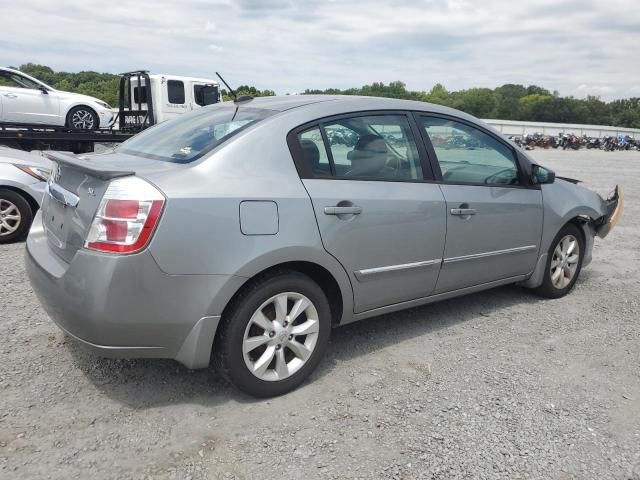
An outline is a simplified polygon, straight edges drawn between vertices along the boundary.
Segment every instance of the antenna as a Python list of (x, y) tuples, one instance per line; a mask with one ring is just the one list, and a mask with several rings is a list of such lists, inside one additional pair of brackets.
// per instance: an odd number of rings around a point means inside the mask
[(221, 75), (217, 72), (215, 72), (216, 74), (227, 88), (231, 94), (234, 98), (234, 100), (237, 100), (238, 98), (236, 93), (235, 92), (228, 84)]
[(236, 93), (218, 72), (215, 72), (222, 82), (227, 88), (231, 94), (234, 98), (234, 103), (238, 103), (250, 100), (254, 99), (253, 98), (252, 96), (245, 95), (238, 97)]

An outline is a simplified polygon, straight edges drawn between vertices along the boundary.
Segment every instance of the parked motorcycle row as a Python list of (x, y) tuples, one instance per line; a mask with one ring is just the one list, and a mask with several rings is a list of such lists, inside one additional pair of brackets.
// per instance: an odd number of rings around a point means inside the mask
[(513, 135), (508, 137), (521, 147), (527, 150), (532, 150), (535, 148), (557, 148), (577, 150), (582, 148), (591, 149), (598, 149), (606, 151), (636, 150), (640, 150), (640, 141), (630, 135), (622, 136), (605, 136), (601, 138), (584, 135), (581, 138), (573, 134), (565, 134), (561, 133), (556, 136), (544, 135), (540, 133), (523, 135)]

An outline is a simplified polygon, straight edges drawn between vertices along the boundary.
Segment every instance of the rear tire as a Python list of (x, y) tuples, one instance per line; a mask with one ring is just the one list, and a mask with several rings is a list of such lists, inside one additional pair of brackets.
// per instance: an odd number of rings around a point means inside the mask
[(549, 250), (544, 275), (544, 280), (541, 286), (535, 289), (534, 292), (539, 295), (548, 298), (559, 298), (569, 293), (574, 286), (580, 273), (584, 257), (585, 245), (581, 230), (575, 225), (571, 223), (564, 226), (558, 233), (554, 239)]
[(213, 361), (218, 372), (238, 389), (252, 396), (265, 398), (284, 394), (298, 387), (318, 365), (326, 351), (331, 329), (331, 314), (328, 301), (322, 289), (306, 275), (291, 271), (277, 271), (257, 279), (248, 284), (225, 313), (213, 347)]
[(0, 189), (0, 244), (5, 244), (21, 240), (26, 237), (31, 225), (33, 218), (33, 213), (29, 202), (21, 195), (11, 190), (4, 189)]
[(72, 108), (67, 114), (66, 123), (67, 128), (82, 130), (91, 130), (99, 128), (99, 118), (96, 112), (92, 109), (86, 106), (81, 105)]

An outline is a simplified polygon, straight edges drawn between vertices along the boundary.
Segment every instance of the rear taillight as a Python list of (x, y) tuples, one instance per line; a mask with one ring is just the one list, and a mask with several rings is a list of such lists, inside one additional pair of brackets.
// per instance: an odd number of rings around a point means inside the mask
[(125, 254), (138, 252), (146, 247), (158, 223), (164, 205), (165, 199), (161, 192), (149, 183), (137, 177), (127, 177), (113, 180), (109, 185), (98, 208), (85, 243), (85, 248), (102, 252), (119, 253)]

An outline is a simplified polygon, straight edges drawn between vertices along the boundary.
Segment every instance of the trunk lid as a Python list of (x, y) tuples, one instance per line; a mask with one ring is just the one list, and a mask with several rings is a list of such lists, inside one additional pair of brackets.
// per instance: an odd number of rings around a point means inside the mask
[(121, 154), (89, 155), (76, 155), (60, 152), (45, 152), (46, 157), (53, 161), (54, 167), (46, 188), (42, 206), (43, 225), (50, 245), (53, 251), (66, 262), (70, 262), (77, 251), (83, 247), (96, 212), (105, 193), (112, 179), (135, 175), (144, 177), (149, 174), (175, 167), (174, 165)]

